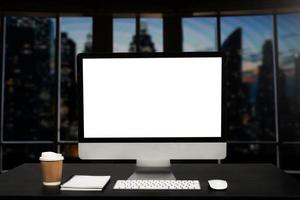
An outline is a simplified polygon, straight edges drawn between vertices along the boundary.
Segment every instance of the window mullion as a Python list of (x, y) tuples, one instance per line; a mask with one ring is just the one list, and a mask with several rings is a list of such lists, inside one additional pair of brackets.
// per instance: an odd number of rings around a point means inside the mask
[(57, 94), (56, 92), (57, 97), (57, 101), (56, 120), (56, 137), (55, 142), (58, 143), (60, 142), (60, 133), (61, 115), (60, 117), (61, 109), (60, 111), (61, 105), (61, 43), (60, 24), (60, 18), (58, 15), (56, 18), (56, 52), (55, 50), (56, 56), (56, 64), (57, 82)]

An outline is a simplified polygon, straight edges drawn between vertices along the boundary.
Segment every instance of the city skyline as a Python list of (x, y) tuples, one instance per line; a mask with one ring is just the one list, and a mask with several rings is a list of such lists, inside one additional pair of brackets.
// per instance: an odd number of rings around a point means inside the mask
[(93, 35), (92, 30), (93, 21), (92, 17), (62, 17), (61, 20), (61, 32), (63, 32), (67, 33), (69, 38), (73, 39), (76, 43), (76, 52), (77, 54), (83, 52), (85, 47), (85, 43), (89, 34)]

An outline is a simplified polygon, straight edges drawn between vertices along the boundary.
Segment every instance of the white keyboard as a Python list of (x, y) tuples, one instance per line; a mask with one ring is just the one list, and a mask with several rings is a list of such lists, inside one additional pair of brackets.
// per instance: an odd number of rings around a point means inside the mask
[(198, 180), (119, 180), (114, 184), (114, 189), (123, 190), (200, 190), (200, 184)]

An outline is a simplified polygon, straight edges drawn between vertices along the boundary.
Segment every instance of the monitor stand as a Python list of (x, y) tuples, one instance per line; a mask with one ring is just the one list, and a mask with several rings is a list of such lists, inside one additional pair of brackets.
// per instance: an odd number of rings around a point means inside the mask
[(174, 175), (171, 171), (171, 165), (170, 160), (137, 160), (135, 172), (127, 179), (130, 180), (176, 180), (175, 176)]

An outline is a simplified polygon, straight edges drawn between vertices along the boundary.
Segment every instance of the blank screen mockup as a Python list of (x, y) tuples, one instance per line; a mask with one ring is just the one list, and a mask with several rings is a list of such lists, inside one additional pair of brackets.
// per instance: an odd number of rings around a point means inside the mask
[(84, 138), (158, 138), (221, 137), (221, 101), (222, 57), (184, 57), (182, 58), (83, 58), (83, 67)]

